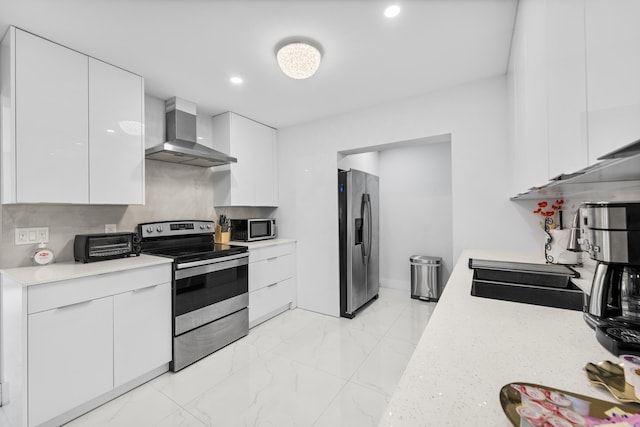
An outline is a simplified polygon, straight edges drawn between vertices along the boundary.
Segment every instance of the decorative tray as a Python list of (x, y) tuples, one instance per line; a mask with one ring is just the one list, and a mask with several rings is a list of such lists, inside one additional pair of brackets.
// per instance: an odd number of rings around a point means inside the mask
[(640, 425), (640, 407), (624, 404), (614, 403), (574, 393), (530, 383), (511, 383), (502, 387), (500, 394), (500, 402), (505, 414), (514, 427), (527, 426), (568, 426), (596, 426), (616, 422), (629, 421), (631, 426)]
[(591, 383), (604, 386), (618, 401), (629, 403), (640, 403), (640, 401), (635, 397), (634, 387), (625, 381), (623, 366), (609, 361), (603, 361), (596, 364), (589, 363), (584, 367), (587, 377)]

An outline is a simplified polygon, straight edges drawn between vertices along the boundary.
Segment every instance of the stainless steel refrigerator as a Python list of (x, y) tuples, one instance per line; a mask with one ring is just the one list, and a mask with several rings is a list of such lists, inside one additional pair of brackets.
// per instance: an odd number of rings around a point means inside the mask
[(353, 318), (357, 310), (370, 301), (378, 297), (379, 289), (379, 177), (357, 170), (352, 169), (347, 171), (338, 170), (339, 226), (340, 285), (340, 313), (342, 317)]

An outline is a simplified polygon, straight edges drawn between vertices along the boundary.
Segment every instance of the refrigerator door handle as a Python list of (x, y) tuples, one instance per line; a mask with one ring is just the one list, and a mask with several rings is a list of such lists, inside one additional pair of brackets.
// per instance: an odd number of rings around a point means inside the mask
[(368, 232), (367, 237), (368, 235), (367, 242), (367, 261), (371, 255), (372, 249), (372, 236), (373, 232), (372, 215), (372, 207), (370, 198), (368, 193), (367, 195), (367, 213), (368, 217), (367, 222)]
[(370, 196), (368, 193), (364, 193), (362, 199), (362, 204), (361, 206), (362, 216), (364, 220), (363, 228), (366, 230), (366, 234), (363, 232), (362, 252), (363, 256), (363, 262), (366, 266), (369, 261), (369, 257), (371, 253), (371, 235), (372, 231), (371, 218), (371, 207)]

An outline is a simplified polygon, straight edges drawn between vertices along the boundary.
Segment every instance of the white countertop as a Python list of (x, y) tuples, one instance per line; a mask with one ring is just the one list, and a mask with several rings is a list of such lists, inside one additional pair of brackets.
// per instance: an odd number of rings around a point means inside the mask
[(269, 239), (252, 242), (234, 241), (230, 241), (229, 244), (243, 246), (247, 246), (249, 250), (264, 247), (282, 244), (296, 243), (296, 239), (277, 238), (279, 239)]
[(171, 263), (173, 259), (142, 254), (141, 256), (89, 263), (65, 262), (52, 264), (44, 266), (21, 267), (1, 270), (3, 273), (8, 275), (23, 286), (29, 286), (96, 275), (162, 264)]
[(473, 271), (467, 267), (469, 258), (530, 262), (541, 262), (526, 255), (485, 250), (469, 250), (462, 253), (381, 421), (379, 426), (484, 426), (491, 427), (511, 425), (502, 410), (499, 400), (500, 389), (510, 382), (530, 382), (614, 402), (614, 398), (605, 389), (589, 384), (583, 369), (587, 363), (618, 359), (597, 343), (594, 331), (584, 322), (581, 312), (475, 297), (470, 295)]

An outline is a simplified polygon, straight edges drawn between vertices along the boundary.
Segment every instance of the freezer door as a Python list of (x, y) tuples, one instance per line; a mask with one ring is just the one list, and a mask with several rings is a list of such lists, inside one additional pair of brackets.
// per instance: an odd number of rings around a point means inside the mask
[(366, 266), (367, 286), (367, 301), (376, 296), (379, 292), (379, 177), (372, 175), (366, 175), (366, 193), (369, 201), (368, 205), (369, 213), (368, 211), (369, 228), (368, 233), (370, 237), (367, 246), (368, 261)]
[(366, 283), (366, 267), (364, 263), (364, 256), (365, 222), (363, 216), (363, 196), (366, 186), (366, 174), (356, 171), (350, 171), (347, 183), (347, 227), (348, 231), (347, 252), (347, 304), (346, 309), (347, 313), (352, 313), (369, 300)]

